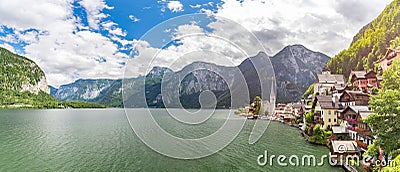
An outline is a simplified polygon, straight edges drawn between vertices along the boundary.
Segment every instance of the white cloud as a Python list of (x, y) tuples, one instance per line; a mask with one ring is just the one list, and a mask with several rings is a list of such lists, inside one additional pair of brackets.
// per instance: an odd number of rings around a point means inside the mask
[(367, 2), (360, 0), (326, 0), (322, 1), (314, 0), (273, 0), (269, 1), (261, 0), (245, 0), (241, 2), (234, 0), (223, 0), (223, 4), (219, 8), (215, 15), (233, 20), (237, 22), (256, 34), (263, 42), (269, 54), (275, 53), (285, 46), (291, 44), (302, 44), (311, 49), (324, 52), (332, 56), (349, 45), (353, 37), (361, 27), (373, 20), (384, 8), (391, 0), (372, 0)]
[(125, 36), (128, 34), (120, 28), (113, 28), (113, 29), (109, 31), (109, 33), (114, 35), (121, 36)]
[(6, 43), (2, 43), (4, 44), (0, 44), (0, 47), (2, 47), (14, 53), (15, 53), (15, 51), (14, 47)]
[(183, 4), (179, 1), (169, 1), (167, 6), (169, 10), (171, 10), (173, 12), (179, 12), (184, 11), (183, 6)]
[(15, 43), (13, 44), (17, 43), (18, 43), (18, 42), (17, 38), (13, 35), (7, 35), (3, 36), (0, 36), (0, 40), (6, 42), (11, 43)]
[(52, 0), (54, 1), (46, 0), (38, 0), (34, 1), (26, 0), (14, 0), (10, 1), (3, 1), (0, 5), (0, 24), (7, 24), (8, 27), (15, 28), (19, 30), (26, 30), (32, 28), (36, 28), (40, 30), (45, 30), (48, 26), (50, 21), (61, 21), (66, 19), (71, 16), (71, 10), (67, 10), (71, 8), (72, 0)]
[[(73, 16), (73, 1), (57, 0), (39, 0), (35, 1), (25, 0), (14, 0), (0, 3), (0, 25), (13, 28), (17, 39), (28, 44), (24, 48), (25, 52), (25, 56), (33, 60), (45, 71), (49, 85), (57, 86), (72, 82), (77, 79), (82, 78), (121, 78), (123, 73), (122, 63), (126, 61), (128, 55), (119, 51), (129, 49), (131, 42), (121, 38), (127, 34), (115, 23), (111, 21), (102, 22), (106, 19), (106, 15), (101, 11), (105, 9), (113, 9), (101, 1), (80, 1), (80, 4), (87, 10), (89, 26), (91, 30), (82, 24), (81, 19)], [(109, 31), (110, 35), (103, 35), (96, 33), (101, 29)], [(121, 43), (122, 47), (113, 42), (114, 41)]]
[(171, 31), (171, 29), (166, 29), (162, 32), (166, 33), (170, 33)]
[(226, 66), (235, 66), (241, 63), (246, 58), (250, 55), (246, 53), (255, 54), (262, 48), (255, 43), (255, 39), (250, 33), (245, 31), (244, 28), (236, 28), (237, 32), (241, 32), (248, 40), (248, 42), (230, 42), (229, 37), (235, 35), (228, 35), (220, 28), (212, 28), (216, 30), (211, 34), (194, 23), (191, 24), (181, 25), (172, 31), (174, 41), (178, 41), (179, 44), (169, 46), (169, 47), (162, 49), (151, 47), (149, 43), (145, 41), (134, 41), (135, 50), (140, 53), (132, 59), (128, 64), (127, 68), (130, 73), (125, 77), (132, 77), (140, 75), (145, 75), (152, 67), (156, 66), (167, 67), (175, 71), (179, 70), (191, 63), (198, 61), (213, 63)]
[(195, 4), (197, 5), (190, 5), (191, 8), (199, 8), (203, 5), (199, 4)]
[(117, 23), (110, 21), (104, 21), (106, 22), (101, 22), (101, 26), (104, 28), (102, 29), (107, 31), (112, 35), (121, 36), (123, 37), (127, 35), (127, 33), (120, 28), (119, 28)]
[(141, 20), (133, 15), (129, 15), (129, 17), (134, 23), (135, 21), (135, 23), (140, 21)]
[(78, 3), (83, 7), (84, 7), (87, 13), (87, 17), (88, 21), (90, 27), (97, 30), (98, 28), (99, 30), (99, 24), (101, 20), (108, 17), (106, 14), (102, 13), (103, 9), (112, 9), (114, 8), (109, 6), (102, 0), (83, 0)]

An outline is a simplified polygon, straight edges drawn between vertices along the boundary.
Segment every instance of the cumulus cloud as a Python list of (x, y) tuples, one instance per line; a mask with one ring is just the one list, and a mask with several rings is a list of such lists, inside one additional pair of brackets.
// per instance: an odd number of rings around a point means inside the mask
[(129, 15), (129, 19), (132, 19), (130, 20), (134, 22), (138, 22), (141, 20), (133, 15)]
[(167, 5), (168, 9), (172, 11), (173, 12), (179, 12), (184, 11), (183, 6), (183, 4), (179, 1), (169, 1)]
[(0, 36), (0, 40), (6, 42), (11, 43), (15, 43), (13, 44), (17, 43), (18, 43), (18, 42), (17, 38), (13, 35), (7, 35), (3, 36)]
[(199, 8), (203, 5), (199, 4), (195, 4), (197, 5), (190, 5), (191, 8)]
[[(12, 1), (6, 1), (0, 4), (0, 25), (12, 29), (17, 40), (26, 44), (24, 48), (25, 53), (24, 55), (33, 60), (45, 71), (49, 85), (57, 86), (72, 82), (77, 79), (82, 78), (121, 78), (123, 71), (123, 64), (129, 56), (120, 50), (127, 50), (131, 46), (132, 42), (122, 38), (127, 35), (117, 24), (107, 19), (107, 15), (102, 12), (105, 9), (113, 9), (101, 0), (90, 1), (84, 0), (78, 1), (86, 11), (89, 26), (85, 26), (82, 22), (80, 18), (73, 15), (73, 0), (40, 0), (36, 1), (22, 0), (16, 0)], [(99, 33), (101, 29), (109, 32), (109, 35), (103, 35)]]
[[(263, 48), (257, 42), (256, 38), (244, 28), (237, 25), (227, 20), (220, 19), (225, 25), (224, 29), (216, 25), (209, 25), (213, 30), (213, 32), (206, 31), (195, 23), (180, 25), (175, 30), (170, 30), (173, 36), (171, 41), (177, 42), (163, 49), (151, 47), (150, 43), (142, 40), (138, 41), (139, 40), (134, 41), (135, 49), (138, 53), (134, 58), (130, 60), (127, 66), (128, 74), (124, 77), (134, 77), (140, 75), (144, 75), (155, 66), (167, 67), (175, 71), (178, 71), (187, 65), (197, 61), (207, 62), (227, 66), (235, 66), (241, 63), (243, 60), (251, 55), (255, 54)], [(247, 41), (244, 41), (235, 37), (236, 33), (240, 33), (240, 37)], [(235, 33), (230, 32), (225, 32), (228, 28), (235, 31)], [(186, 16), (190, 18), (192, 16)]]
[(109, 16), (103, 13), (102, 12), (103, 9), (112, 9), (114, 8), (109, 6), (102, 0), (83, 0), (78, 3), (84, 8), (85, 8), (87, 15), (88, 22), (90, 27), (97, 30), (98, 28), (99, 30), (99, 24), (101, 20)]
[(215, 15), (231, 19), (237, 22), (256, 34), (264, 44), (269, 54), (274, 54), (286, 45), (293, 44), (302, 44), (311, 49), (324, 52), (332, 57), (342, 49), (348, 46), (352, 38), (362, 26), (373, 20), (384, 8), (391, 0), (374, 0), (366, 2), (361, 0), (326, 0), (322, 1), (312, 0), (301, 0), (297, 1), (287, 0), (273, 0), (269, 1), (259, 0), (246, 0), (242, 1), (228, 0), (223, 0), (223, 4), (219, 8)]
[(384, 6), (388, 4), (389, 1), (384, 0), (382, 1), (375, 0), (366, 2), (362, 0), (354, 0), (350, 1), (346, 0), (338, 0), (334, 2), (334, 7), (337, 12), (352, 22), (361, 23), (359, 24), (364, 24), (373, 18), (376, 17), (377, 12), (380, 12)]

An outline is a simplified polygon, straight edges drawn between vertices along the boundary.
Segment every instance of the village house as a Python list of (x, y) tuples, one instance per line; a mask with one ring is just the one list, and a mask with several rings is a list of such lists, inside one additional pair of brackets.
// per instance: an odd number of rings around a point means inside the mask
[(371, 130), (370, 128), (364, 121), (372, 112), (368, 106), (347, 106), (343, 111), (339, 117), (344, 122), (340, 124), (343, 126), (346, 126), (348, 130), (350, 138), (356, 140), (356, 141), (360, 147), (364, 149), (364, 151), (365, 151), (368, 145), (372, 144), (374, 138), (371, 134)]
[(369, 103), (370, 98), (369, 94), (359, 91), (351, 91), (347, 90), (343, 92), (339, 98), (339, 102), (341, 103), (343, 107), (350, 106), (368, 106), (368, 101)]
[(304, 123), (306, 120), (306, 113), (308, 113), (312, 111), (312, 105), (307, 105), (303, 104), (302, 108), (301, 106), (301, 110), (303, 114), (303, 116), (302, 116)]
[(347, 127), (345, 126), (333, 126), (332, 129), (332, 140), (349, 140), (349, 132)]
[(358, 91), (368, 92), (369, 91), (373, 88), (376, 87), (376, 88), (380, 88), (380, 83), (376, 74), (374, 71), (367, 71), (369, 72), (363, 71), (352, 71), (350, 74), (350, 81), (352, 84), (354, 89)]
[(345, 87), (341, 86), (335, 85), (337, 86), (332, 87), (332, 89), (331, 89), (334, 95), (335, 94), (340, 94), (344, 92), (344, 91), (349, 89), (348, 85), (343, 86)]
[(304, 109), (302, 104), (300, 103), (291, 103), (290, 105), (292, 110), (292, 114), (296, 117), (301, 118), (303, 117)]
[(359, 113), (357, 117), (357, 127), (355, 128), (357, 132), (358, 139), (356, 139), (360, 142), (356, 142), (365, 150), (362, 151), (366, 151), (368, 146), (372, 144), (374, 139), (375, 139), (375, 136), (373, 136), (371, 131), (372, 131), (368, 124), (363, 121), (368, 118), (372, 113), (371, 109), (364, 111), (359, 111)]
[(387, 52), (384, 57), (385, 58), (383, 58), (379, 61), (381, 66), (381, 69), (384, 70), (388, 69), (391, 65), (393, 61), (393, 60), (398, 59), (400, 58), (400, 50), (390, 49), (389, 48)]
[(319, 95), (330, 95), (334, 89), (334, 88), (339, 89), (344, 89), (346, 86), (345, 80), (343, 75), (341, 75), (331, 74), (330, 69), (326, 66), (325, 66), (322, 73), (317, 75), (317, 81), (314, 85), (314, 92), (315, 94), (319, 93)]
[(303, 97), (301, 101), (301, 104), (306, 105), (312, 104), (311, 103), (313, 99), (313, 95), (309, 95), (308, 97)]
[(282, 114), (284, 114), (285, 110), (286, 104), (278, 104), (276, 107), (274, 112), (275, 112), (274, 116), (278, 117)]
[(332, 162), (334, 162), (339, 163), (335, 165), (345, 165), (348, 160), (350, 159), (354, 159), (355, 155), (356, 156), (359, 158), (361, 157), (360, 150), (359, 150), (356, 142), (354, 141), (346, 141), (332, 140), (330, 143), (330, 150), (332, 157)]
[(294, 113), (294, 111), (293, 104), (289, 103), (291, 104), (288, 104), (285, 106), (283, 114), (280, 115), (280, 116), (283, 120), (283, 121), (287, 123), (291, 122), (291, 120), (295, 118)]
[(333, 125), (334, 126), (338, 125), (338, 110), (342, 108), (342, 105), (338, 102), (340, 101), (336, 100), (330, 96), (316, 96), (314, 100), (313, 106), (314, 112), (314, 120), (321, 125), (321, 129), (331, 129)]

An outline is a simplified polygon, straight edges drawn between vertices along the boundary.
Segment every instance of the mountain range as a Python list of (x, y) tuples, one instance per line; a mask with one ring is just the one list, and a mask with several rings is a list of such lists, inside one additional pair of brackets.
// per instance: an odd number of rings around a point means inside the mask
[[(322, 53), (312, 51), (301, 45), (293, 45), (286, 47), (274, 56), (270, 57), (263, 52), (258, 53), (258, 54), (243, 61), (239, 66), (233, 67), (220, 66), (215, 64), (200, 62), (195, 62), (184, 67), (182, 70), (175, 72), (170, 69), (162, 67), (154, 67), (147, 75), (136, 78), (127, 79), (123, 82), (122, 80), (96, 79), (80, 80), (70, 84), (60, 86), (60, 88), (51, 88), (51, 94), (59, 100), (64, 101), (73, 101), (94, 102), (103, 104), (114, 107), (123, 107), (122, 92), (122, 86), (124, 86), (124, 95), (125, 105), (131, 107), (143, 107), (147, 105), (150, 107), (178, 107), (181, 105), (186, 108), (197, 108), (204, 105), (199, 100), (200, 93), (207, 90), (213, 93), (217, 101), (216, 107), (221, 108), (238, 107), (250, 102), (257, 95), (264, 97), (269, 96), (270, 91), (260, 91), (265, 90), (270, 90), (271, 85), (262, 85), (262, 83), (270, 83), (266, 80), (271, 79), (273, 70), (275, 74), (277, 95), (277, 102), (286, 103), (300, 100), (302, 94), (308, 87), (308, 86), (316, 81), (316, 75), (321, 72), (323, 67), (330, 58)], [(243, 96), (242, 89), (248, 89), (248, 96)], [(138, 97), (142, 97), (145, 92), (145, 98), (142, 102)], [(268, 63), (274, 67), (268, 67)], [(214, 106), (210, 104), (204, 106)]]

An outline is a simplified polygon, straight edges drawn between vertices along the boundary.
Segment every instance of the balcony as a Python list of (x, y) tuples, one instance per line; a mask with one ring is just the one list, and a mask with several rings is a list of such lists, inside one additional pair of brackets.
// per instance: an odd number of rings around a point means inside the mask
[(367, 148), (368, 146), (361, 141), (357, 140), (355, 140), (358, 146), (366, 150), (369, 148)]
[(353, 131), (355, 131), (361, 135), (366, 136), (370, 136), (371, 135), (371, 131), (367, 129), (363, 129), (358, 127), (355, 127), (355, 130)]
[(351, 124), (356, 124), (357, 122), (357, 120), (353, 119), (347, 119), (347, 122)]
[(352, 131), (356, 131), (355, 127), (349, 126), (347, 126), (347, 129)]
[(355, 131), (357, 131), (359, 133), (364, 133), (364, 129), (357, 127), (355, 127)]

